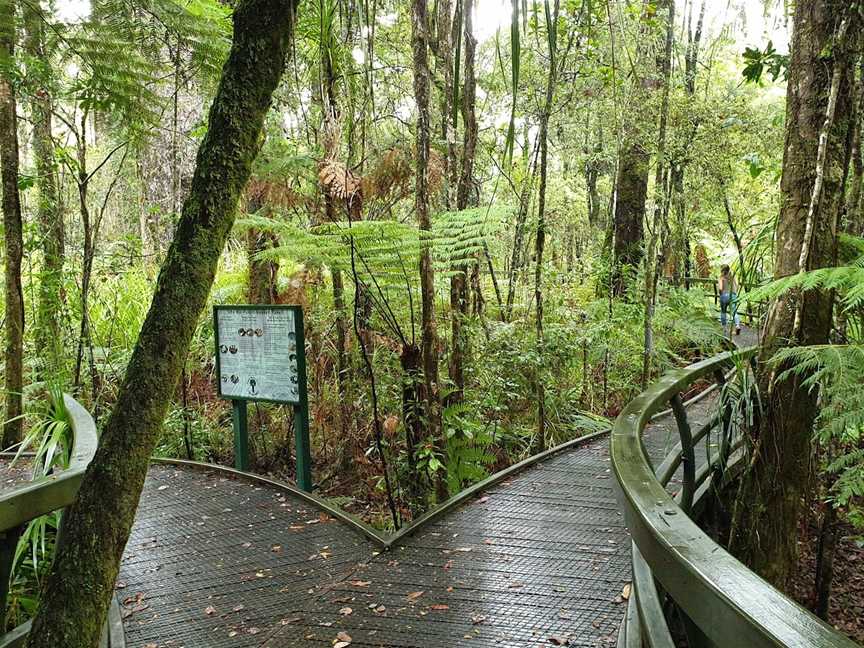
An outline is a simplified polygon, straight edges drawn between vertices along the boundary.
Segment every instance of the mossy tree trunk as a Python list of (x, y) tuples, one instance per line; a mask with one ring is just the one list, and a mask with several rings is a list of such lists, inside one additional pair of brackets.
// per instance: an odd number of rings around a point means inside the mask
[[(426, 0), (412, 0), (413, 87), (417, 109), (416, 144), (415, 210), (420, 230), (431, 233), (431, 223), (428, 178), (428, 171), (430, 144), (430, 124), (429, 95), (430, 75), (428, 61), (428, 16)], [(438, 382), (438, 342), (435, 318), (435, 306), (434, 271), (430, 247), (424, 244), (420, 257), (419, 266), (421, 289), (421, 314), (422, 348), (425, 388), (427, 433), (435, 442), (440, 452), (444, 451), (443, 439), (438, 439), (441, 427), (440, 396)], [(436, 491), (440, 501), (448, 496), (446, 476), (440, 474), (436, 480)]]
[[(781, 191), (781, 210), (776, 232), (775, 279), (835, 264), (838, 220), (843, 199), (847, 138), (850, 129), (853, 44), (861, 25), (860, 9), (842, 0), (815, 0), (796, 4), (787, 96), (786, 134)], [(789, 291), (773, 301), (763, 333), (759, 364), (759, 383), (764, 411), (751, 440), (751, 459), (736, 502), (730, 548), (750, 566), (779, 588), (784, 588), (797, 560), (797, 526), (802, 502), (811, 480), (813, 426), (818, 406), (818, 392), (802, 384), (807, 375), (782, 376), (787, 366), (772, 364), (772, 358), (782, 347), (828, 343), (832, 322), (832, 294), (827, 290)]]
[(37, 216), (43, 259), (39, 282), (36, 331), (37, 347), (43, 356), (41, 379), (61, 382), (64, 373), (63, 358), (62, 291), (65, 239), (64, 222), (57, 189), (56, 165), (52, 135), (52, 105), (51, 84), (53, 74), (49, 57), (45, 50), (44, 23), (38, 8), (24, 2), (25, 48), (29, 57), (38, 64), (28, 65), (31, 117), (33, 128), (33, 149), (37, 174), (36, 184), (38, 191)]
[(659, 85), (656, 78), (663, 73), (657, 66), (647, 62), (650, 54), (650, 24), (657, 10), (657, 5), (646, 1), (643, 6), (643, 26), (635, 66), (649, 66), (634, 83), (619, 159), (616, 187), (616, 200), (613, 218), (614, 242), (613, 293), (620, 296), (624, 294), (628, 278), (633, 277), (643, 259), (644, 223), (648, 190), (652, 137), (656, 111), (652, 103), (652, 96)]
[(864, 236), (864, 150), (862, 139), (864, 135), (864, 53), (859, 58), (859, 70), (855, 85), (854, 110), (855, 117), (852, 126), (852, 143), (850, 155), (850, 169), (851, 175), (847, 197), (845, 231), (855, 235)]
[(22, 414), (24, 307), (21, 279), (21, 269), (23, 252), (23, 233), (20, 198), (18, 186), (19, 172), (19, 154), (17, 128), (15, 80), (11, 77), (15, 66), (13, 60), (16, 37), (16, 16), (14, 0), (0, 0), (0, 163), (2, 182), (2, 205), (4, 230), (5, 278), (5, 405), (2, 445), (4, 449), (20, 441), (22, 433)]
[(184, 205), (176, 233), (161, 271), (154, 297), (121, 387), (116, 404), (104, 428), (98, 452), (88, 468), (75, 503), (67, 511), (62, 535), (37, 617), (26, 645), (30, 648), (96, 648), (149, 463), (149, 457), (157, 441), (170, 398), (177, 383), (192, 336), (211, 289), (217, 263), (232, 226), (238, 199), (248, 179), (271, 98), (281, 76), (296, 11), (296, 0), (244, 0), (233, 12), (234, 40), (209, 116), (209, 130), (200, 147), (190, 193)]

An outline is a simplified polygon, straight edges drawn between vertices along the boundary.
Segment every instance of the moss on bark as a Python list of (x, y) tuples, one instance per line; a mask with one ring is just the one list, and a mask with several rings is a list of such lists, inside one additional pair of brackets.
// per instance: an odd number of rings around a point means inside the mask
[[(849, 43), (838, 42), (837, 29), (847, 19), (847, 34), (858, 34), (861, 14), (844, 0), (817, 0), (797, 4), (787, 97), (786, 135), (781, 192), (781, 211), (776, 234), (775, 279), (835, 264), (838, 219), (843, 197), (847, 137), (850, 127), (852, 66), (854, 58)], [(789, 291), (773, 301), (763, 335), (759, 377), (764, 413), (751, 441), (753, 457), (739, 493), (730, 546), (744, 562), (782, 589), (797, 559), (797, 526), (802, 497), (806, 494), (811, 475), (813, 426), (817, 411), (818, 392), (804, 385), (805, 375), (782, 376), (785, 367), (776, 367), (770, 360), (782, 347), (827, 343), (831, 327), (833, 295), (827, 291), (812, 290), (807, 292)], [(838, 81), (834, 114), (826, 127), (832, 80)], [(819, 166), (824, 172), (822, 189), (811, 213)], [(820, 136), (826, 133), (824, 161), (819, 162)], [(807, 250), (805, 268), (800, 267), (803, 248)]]
[(20, 199), (18, 187), (19, 169), (19, 152), (17, 130), (16, 103), (13, 56), (16, 37), (16, 14), (14, 0), (0, 0), (0, 167), (2, 171), (2, 205), (4, 229), (5, 273), (5, 406), (2, 444), (4, 448), (20, 441), (22, 432), (22, 413), (24, 306), (21, 273), (23, 250), (23, 231)]

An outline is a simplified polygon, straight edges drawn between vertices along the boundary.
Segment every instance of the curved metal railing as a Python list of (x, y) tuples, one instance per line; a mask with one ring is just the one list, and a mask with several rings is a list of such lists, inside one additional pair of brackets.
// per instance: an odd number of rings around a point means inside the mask
[[(713, 376), (720, 384), (736, 358), (747, 361), (755, 357), (756, 348), (724, 353), (682, 369), (670, 371), (626, 406), (614, 424), (611, 440), (611, 457), (627, 525), (633, 540), (633, 583), (626, 616), (619, 635), (618, 648), (674, 648), (677, 644), (670, 631), (667, 611), (676, 609), (689, 647), (744, 648), (782, 647), (811, 648), (861, 648), (773, 587), (716, 544), (695, 522), (703, 510), (717, 481), (730, 477), (741, 455), (736, 444), (726, 441), (707, 453), (707, 463), (696, 469), (695, 446), (732, 416), (731, 410), (719, 411), (695, 432), (689, 424), (680, 394), (700, 378)], [(652, 416), (669, 405), (673, 410), (681, 441), (655, 470), (652, 466), (642, 442), (642, 433)], [(683, 470), (682, 488), (674, 498), (664, 488), (681, 466)]]
[[(64, 403), (70, 417), (73, 439), (73, 445), (68, 469), (0, 492), (0, 619), (3, 623), (0, 633), (5, 625), (5, 614), (11, 571), (17, 545), (27, 523), (42, 516), (69, 506), (74, 500), (86, 469), (99, 446), (95, 423), (89, 413), (70, 396), (64, 395)], [(125, 644), (119, 619), (119, 608), (114, 600), (101, 644), (105, 648), (122, 648)], [(29, 621), (4, 634), (0, 634), (0, 648), (12, 648), (24, 645), (30, 626)]]

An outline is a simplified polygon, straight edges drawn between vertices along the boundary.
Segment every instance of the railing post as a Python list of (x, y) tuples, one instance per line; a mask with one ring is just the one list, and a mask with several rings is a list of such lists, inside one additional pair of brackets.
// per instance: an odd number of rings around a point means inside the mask
[(676, 421), (681, 441), (682, 451), (683, 483), (680, 507), (689, 515), (691, 508), (695, 490), (695, 452), (692, 437), (692, 432), (687, 419), (687, 415), (679, 392), (669, 401)]
[(0, 635), (5, 631), (7, 621), (6, 614), (8, 597), (11, 587), (11, 580), (13, 563), (18, 542), (23, 531), (23, 527), (17, 527), (3, 531), (0, 535), (0, 625)]

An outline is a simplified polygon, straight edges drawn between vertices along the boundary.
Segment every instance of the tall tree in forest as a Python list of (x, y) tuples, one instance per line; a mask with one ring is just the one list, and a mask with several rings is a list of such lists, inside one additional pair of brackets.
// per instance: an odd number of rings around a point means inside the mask
[[(781, 185), (781, 209), (776, 232), (775, 279), (835, 264), (838, 220), (843, 199), (847, 138), (850, 126), (854, 48), (862, 23), (861, 6), (844, 0), (817, 0), (796, 3), (787, 95), (786, 136)], [(750, 462), (738, 494), (730, 543), (733, 550), (756, 571), (781, 588), (785, 586), (797, 556), (797, 527), (802, 499), (810, 478), (813, 426), (817, 411), (818, 391), (804, 384), (808, 374), (783, 371), (789, 367), (772, 362), (773, 356), (784, 347), (827, 343), (831, 329), (833, 293), (826, 290), (792, 290), (773, 300), (763, 332), (758, 379), (764, 411), (750, 441)]]
[[(671, 158), (670, 180), (671, 202), (674, 214), (674, 228), (673, 243), (678, 249), (672, 252), (676, 258), (680, 254), (680, 262), (675, 263), (675, 278), (682, 269), (685, 277), (691, 275), (691, 253), (689, 227), (687, 221), (684, 186), (688, 147), (684, 151), (680, 151)], [(706, 6), (707, 0), (703, 0), (694, 32), (692, 28), (692, 14), (688, 16), (687, 43), (685, 58), (684, 84), (688, 100), (692, 101), (695, 95), (696, 81)], [(699, 124), (698, 119), (693, 122), (691, 132), (684, 141), (694, 141)]]
[[(854, 119), (851, 125), (852, 131), (850, 157), (850, 169), (851, 175), (847, 197), (846, 210), (846, 231), (859, 235), (864, 236), (864, 52), (859, 52), (859, 70), (855, 83), (854, 100)], [(864, 49), (864, 39), (862, 39), (862, 49)]]
[[(336, 92), (336, 74), (334, 67), (337, 46), (333, 22), (335, 14), (328, 0), (319, 0), (319, 35), (321, 92), (324, 115), (324, 130), (325, 156), (335, 160), (338, 156), (339, 140), (338, 142), (340, 112)], [(340, 429), (343, 440), (349, 438), (352, 419), (350, 389), (351, 380), (348, 347), (348, 322), (342, 269), (338, 267), (331, 267), (331, 276), (333, 300), (335, 312), (337, 370), (337, 386), (340, 399), (339, 412)], [(325, 219), (329, 222), (339, 221), (337, 210), (337, 199), (330, 190), (324, 189), (323, 193), (325, 213)], [(342, 456), (343, 466), (351, 460), (351, 451), (345, 451)], [(347, 209), (348, 217), (351, 218), (351, 210)]]
[[(443, 441), (438, 438), (441, 427), (440, 420), (440, 395), (438, 383), (438, 344), (435, 317), (435, 302), (434, 274), (429, 237), (431, 230), (428, 178), (430, 147), (430, 123), (429, 96), (430, 74), (428, 64), (428, 21), (426, 0), (412, 0), (411, 16), (412, 24), (413, 82), (417, 114), (416, 140), (415, 210), (419, 228), (426, 235), (420, 257), (422, 356), (424, 365), (426, 416), (429, 435), (439, 443), (439, 450), (443, 452)], [(436, 490), (439, 500), (447, 499), (446, 475), (439, 475), (436, 480)]]
[(102, 433), (99, 448), (84, 477), (75, 503), (67, 510), (53, 565), (27, 644), (28, 648), (96, 648), (152, 453), (200, 315), (210, 291), (221, 252), (232, 227), (236, 206), (258, 150), (264, 119), (280, 79), (293, 29), (297, 0), (242, 0), (233, 12), (234, 40), (209, 114), (208, 131), (199, 150), (190, 193), (184, 204), (176, 233), (160, 273), (157, 287), (114, 407)]
[(662, 240), (667, 227), (668, 205), (668, 197), (667, 174), (669, 165), (666, 156), (666, 144), (670, 90), (675, 4), (670, 0), (657, 0), (657, 10), (666, 14), (666, 32), (665, 47), (657, 54), (657, 68), (661, 71), (663, 87), (661, 104), (654, 191), (654, 210), (648, 234), (644, 267), (644, 300), (643, 323), (644, 328), (642, 377), (641, 384), (643, 389), (647, 386), (654, 352), (654, 338), (653, 321), (655, 309), (656, 290), (662, 265), (656, 257), (658, 248), (662, 250)]
[[(656, 4), (645, 0), (643, 10), (640, 42), (638, 46), (635, 66), (636, 78), (634, 82), (629, 109), (625, 119), (623, 139), (619, 156), (614, 216), (613, 220), (614, 240), (613, 293), (619, 296), (624, 293), (628, 271), (632, 274), (638, 267), (643, 257), (644, 220), (648, 188), (651, 152), (649, 143), (655, 121), (650, 99), (656, 85), (655, 78), (659, 71), (651, 63), (649, 43), (650, 21), (656, 11)], [(645, 71), (640, 74), (638, 70), (640, 66), (646, 66)]]
[(52, 91), (53, 72), (49, 56), (45, 49), (44, 18), (39, 3), (23, 3), (26, 53), (28, 57), (27, 76), (33, 128), (33, 149), (37, 174), (36, 185), (38, 190), (37, 219), (43, 257), (43, 264), (39, 279), (39, 284), (36, 330), (36, 345), (43, 357), (42, 377), (47, 380), (61, 380), (63, 369), (62, 285), (63, 275), (65, 235), (63, 216), (58, 194), (52, 125)]
[(23, 253), (23, 231), (19, 187), (19, 153), (17, 129), (17, 109), (14, 52), (17, 33), (15, 4), (14, 0), (0, 0), (0, 163), (2, 178), (2, 201), (4, 232), (5, 272), (5, 406), (2, 445), (5, 449), (21, 440), (22, 433), (24, 305), (21, 277), (21, 269)]
[[(464, 129), (462, 155), (456, 194), (456, 206), (458, 210), (465, 210), (472, 202), (474, 178), (473, 174), (477, 141), (477, 122), (475, 110), (476, 93), (475, 63), (477, 42), (473, 32), (473, 0), (462, 0), (462, 22), (464, 33), (464, 83), (461, 102)], [(464, 365), (467, 342), (464, 327), (468, 312), (467, 286), (468, 272), (468, 263), (462, 263), (451, 278), (450, 295), (452, 344), (452, 349), (449, 366), (449, 376), (454, 385), (448, 402), (453, 403), (463, 402), (465, 388)]]
[(548, 128), (551, 115), (558, 69), (557, 48), (557, 27), (559, 12), (559, 0), (554, 0), (554, 8), (550, 9), (549, 0), (544, 0), (549, 60), (544, 104), (540, 114), (539, 126), (540, 170), (537, 211), (537, 224), (535, 240), (535, 272), (534, 281), (536, 346), (539, 361), (535, 377), (535, 384), (537, 404), (537, 429), (531, 449), (535, 452), (542, 452), (546, 447), (545, 385), (542, 374), (545, 343), (543, 325), (544, 310), (543, 291), (543, 258), (545, 247), (546, 225), (546, 199), (548, 176)]

